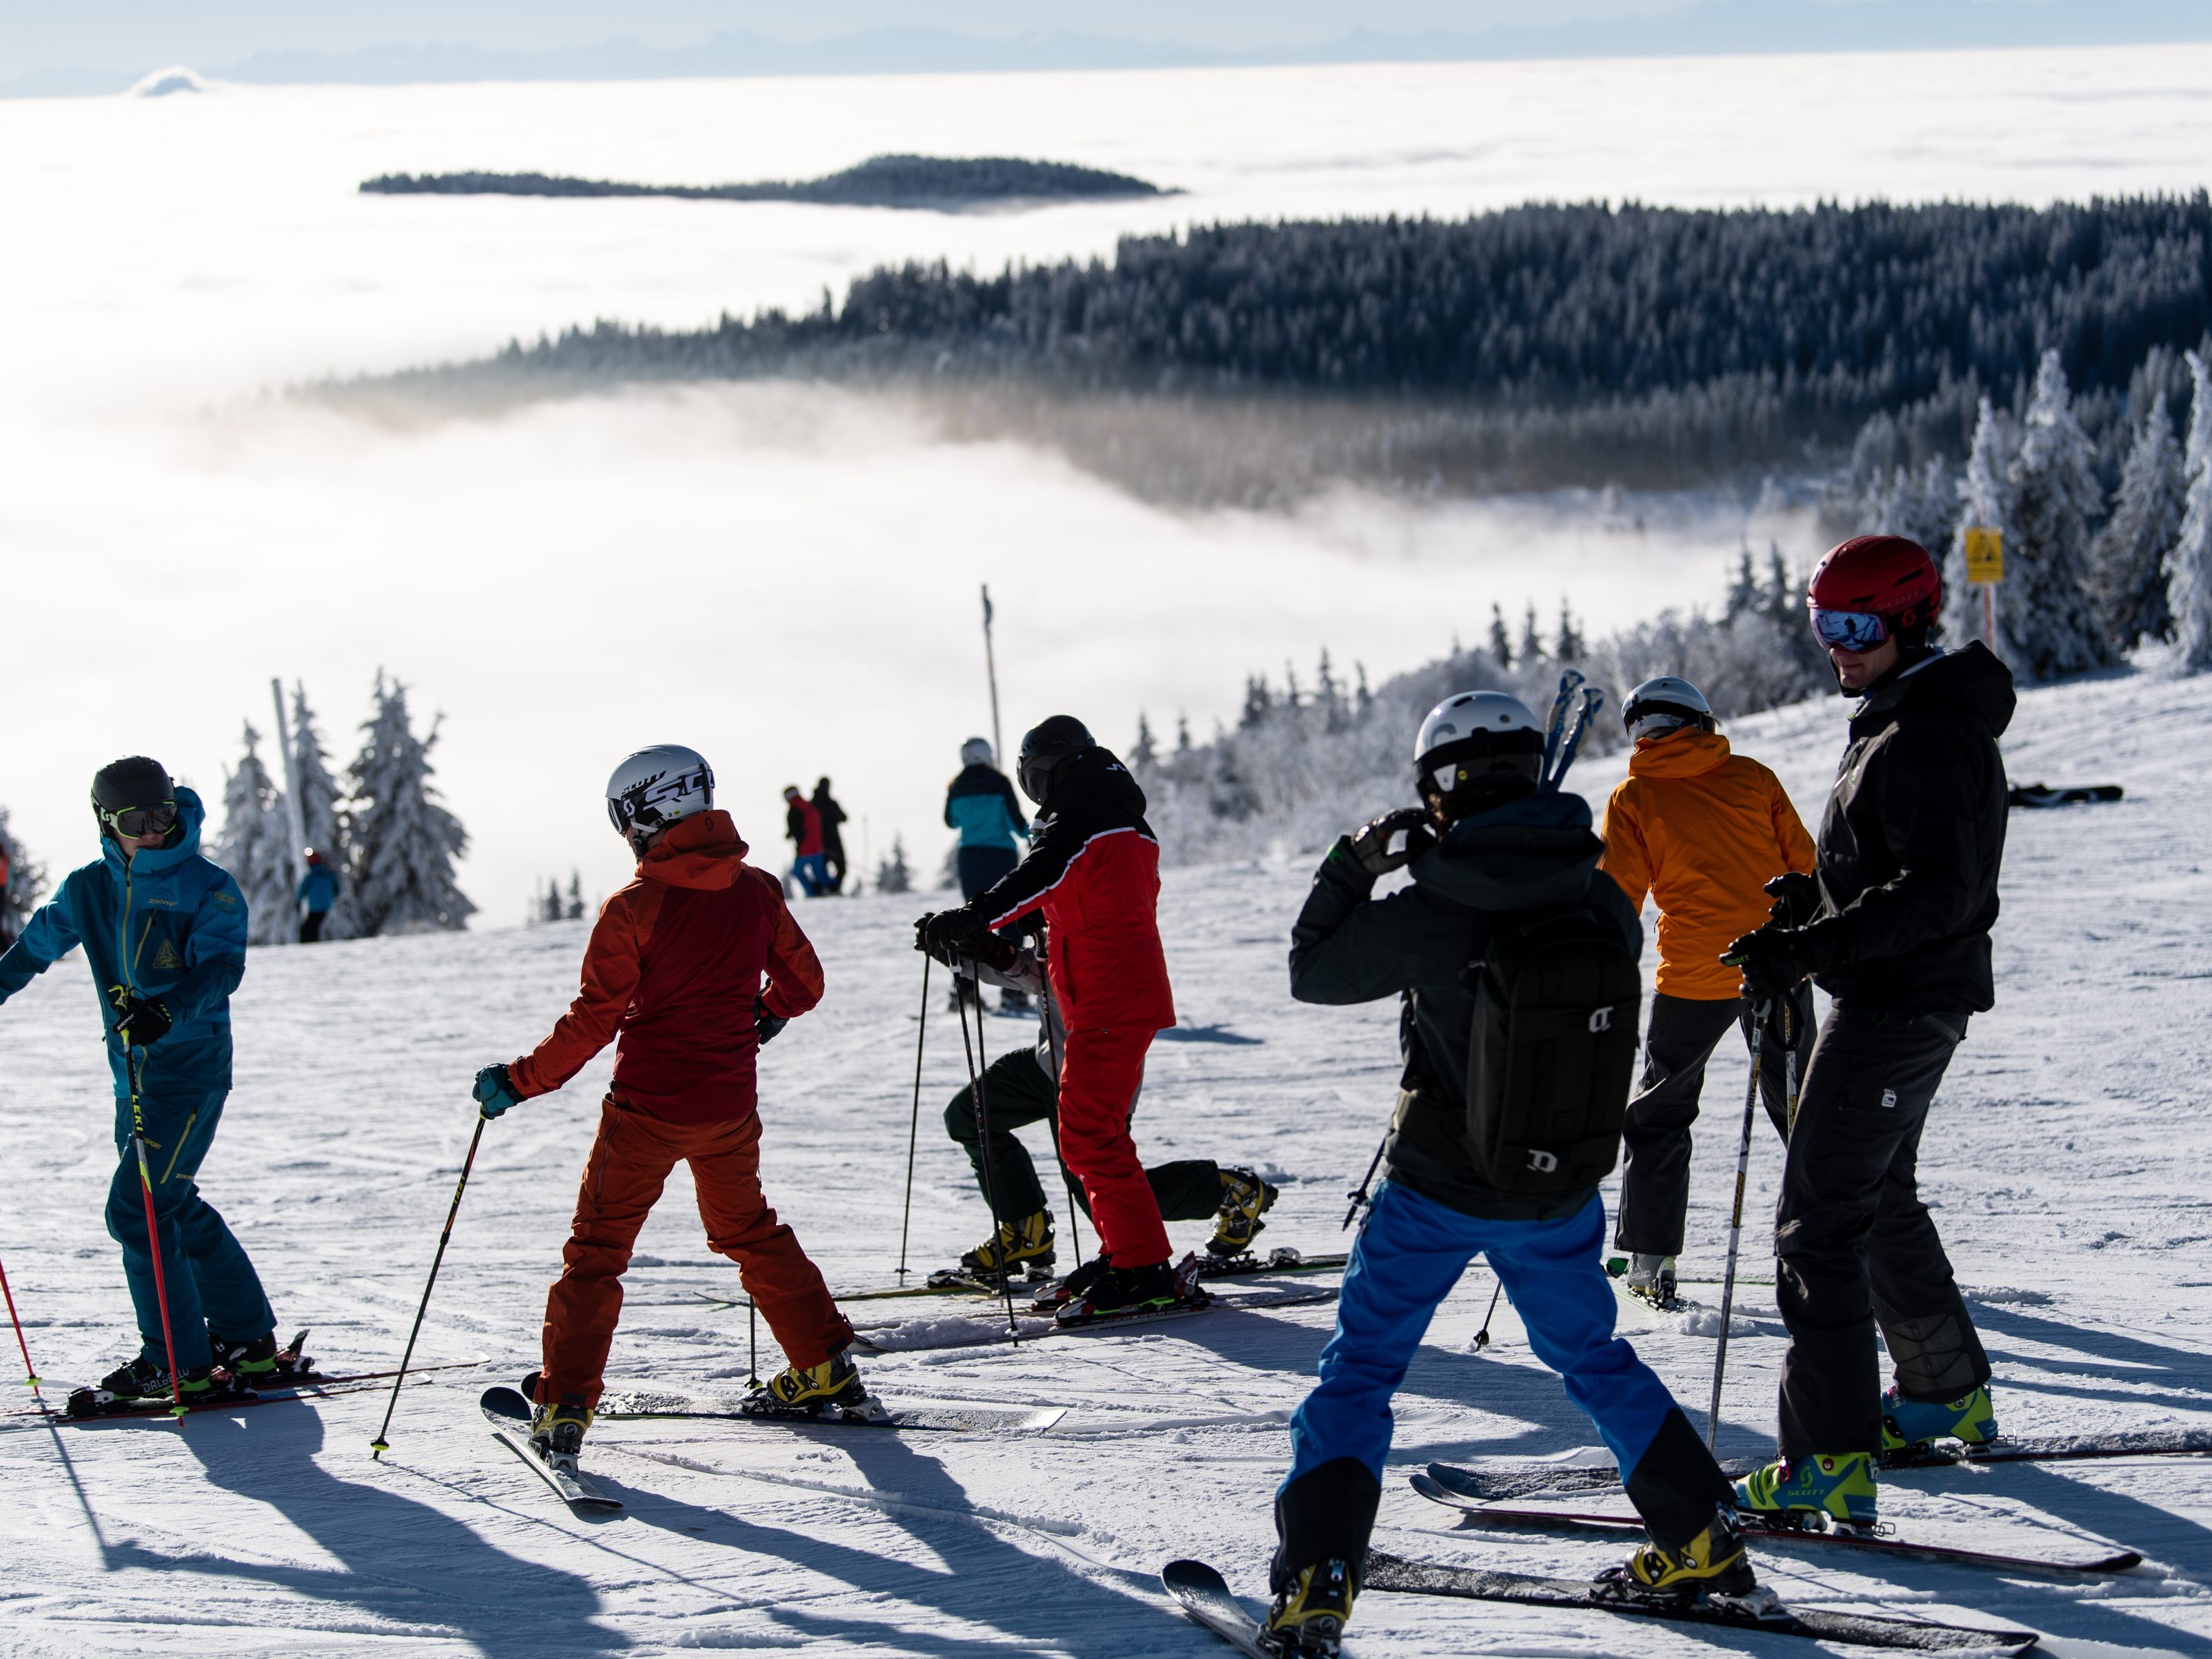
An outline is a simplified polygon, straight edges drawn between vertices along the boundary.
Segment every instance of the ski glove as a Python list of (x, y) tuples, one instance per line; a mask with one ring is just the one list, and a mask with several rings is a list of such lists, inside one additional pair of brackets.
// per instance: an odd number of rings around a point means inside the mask
[(1784, 928), (1802, 927), (1814, 921), (1821, 905), (1821, 893), (1817, 879), (1809, 873), (1789, 872), (1765, 884), (1763, 890), (1774, 900), (1769, 916), (1771, 923)]
[(1720, 958), (1723, 964), (1741, 969), (1748, 996), (1755, 1002), (1789, 996), (1811, 969), (1799, 933), (1769, 926), (1735, 939)]
[(167, 1006), (157, 998), (131, 997), (121, 1007), (118, 1021), (120, 1030), (126, 1034), (130, 1045), (149, 1048), (172, 1030), (175, 1018)]
[(978, 962), (1002, 974), (1012, 969), (1020, 957), (1018, 945), (990, 931), (973, 913), (964, 908), (926, 915), (917, 921), (917, 948), (949, 966), (957, 967), (962, 959)]
[[(1377, 878), (1413, 861), (1435, 844), (1437, 837), (1425, 808), (1411, 807), (1396, 810), (1371, 820), (1347, 839), (1350, 855), (1369, 877)], [(1402, 849), (1395, 853), (1389, 851), (1389, 842), (1401, 830), (1406, 833)]]
[(520, 1097), (516, 1093), (511, 1082), (508, 1066), (503, 1063), (484, 1066), (477, 1074), (472, 1089), (472, 1096), (480, 1104), (482, 1116), (487, 1119), (495, 1118), (520, 1102)]
[(782, 1030), (789, 1023), (789, 1017), (779, 1017), (768, 1013), (764, 1007), (764, 1000), (757, 998), (755, 1030), (757, 1044), (764, 1046)]

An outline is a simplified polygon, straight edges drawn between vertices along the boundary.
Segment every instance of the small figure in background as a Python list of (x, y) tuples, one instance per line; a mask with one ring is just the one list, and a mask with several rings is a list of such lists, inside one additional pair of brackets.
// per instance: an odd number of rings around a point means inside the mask
[(795, 854), (793, 873), (808, 897), (820, 896), (830, 890), (827, 874), (822, 815), (793, 784), (782, 791), (787, 805), (787, 837), (794, 844)]
[(848, 819), (848, 814), (831, 795), (830, 778), (824, 776), (818, 779), (811, 802), (819, 817), (823, 852), (827, 872), (828, 888), (831, 893), (841, 895), (848, 865), (839, 826)]
[(327, 863), (322, 853), (312, 848), (305, 850), (306, 870), (295, 892), (295, 902), (307, 907), (300, 921), (298, 938), (301, 943), (317, 943), (330, 911), (343, 889), (341, 878)]
[[(1030, 829), (1009, 779), (996, 768), (991, 744), (979, 736), (965, 740), (959, 750), (963, 769), (948, 787), (943, 822), (960, 833), (956, 864), (963, 900), (973, 900), (1016, 868), (1022, 856), (1015, 838), (1028, 841)], [(1001, 1010), (1017, 1013), (1029, 1011), (1028, 995), (1015, 987), (1001, 988)], [(980, 993), (974, 977), (957, 975), (952, 994), (955, 1007), (963, 997), (979, 1004)]]

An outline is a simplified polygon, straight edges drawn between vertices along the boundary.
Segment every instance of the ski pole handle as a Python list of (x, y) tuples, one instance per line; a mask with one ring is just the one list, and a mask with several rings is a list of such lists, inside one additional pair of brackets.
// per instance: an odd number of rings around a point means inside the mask
[(373, 1459), (380, 1459), (381, 1453), (389, 1449), (386, 1436), (431, 1295), (485, 1127), (489, 1120), (478, 1111), (476, 1127), (461, 1170), (406, 1347), (392, 1387), (383, 1422), (371, 1446)]

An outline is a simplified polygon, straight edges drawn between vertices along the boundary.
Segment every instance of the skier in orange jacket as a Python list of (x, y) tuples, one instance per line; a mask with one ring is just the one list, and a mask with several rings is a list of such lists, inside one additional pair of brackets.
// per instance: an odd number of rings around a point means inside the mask
[[(1731, 751), (1699, 690), (1681, 678), (1661, 677), (1636, 688), (1623, 713), (1635, 746), (1627, 778), (1612, 792), (1601, 830), (1606, 849), (1601, 865), (1640, 910), (1648, 894), (1656, 902), (1659, 965), (1646, 1039), (1646, 1065), (1625, 1121), (1622, 1188), (1616, 1218), (1614, 1247), (1627, 1255), (1630, 1291), (1662, 1308), (1674, 1304), (1675, 1258), (1682, 1248), (1692, 1142), (1706, 1064), (1725, 1030), (1752, 1020), (1737, 970), (1721, 964), (1721, 954), (1742, 931), (1764, 925), (1772, 908), (1765, 884), (1785, 873), (1813, 868), (1814, 847), (1776, 775), (1761, 763)], [(1787, 1139), (1786, 1072), (1778, 1044), (1762, 1038), (1760, 1087), (1767, 1114)], [(1792, 1031), (1800, 1072), (1813, 1034), (1809, 991), (1798, 988)]]

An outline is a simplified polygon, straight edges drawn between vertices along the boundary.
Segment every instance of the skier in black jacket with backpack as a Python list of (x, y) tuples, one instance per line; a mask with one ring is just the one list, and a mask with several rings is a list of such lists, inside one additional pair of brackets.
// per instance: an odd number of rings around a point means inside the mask
[[(2015, 707), (2010, 671), (1979, 642), (1948, 654), (1929, 639), (1942, 600), (1940, 573), (1925, 549), (1903, 538), (1869, 535), (1842, 543), (1822, 560), (1808, 592), (1809, 616), (1844, 692), (1857, 695), (1847, 748), (1818, 835), (1815, 873), (1778, 878), (1773, 920), (1729, 948), (1753, 995), (1783, 996), (1808, 975), (1835, 1000), (1808, 1059), (1777, 1211), (1778, 1304), (1791, 1338), (1780, 1385), (1779, 1460), (1737, 1484), (1741, 1506), (1771, 1514), (1816, 1511), (1858, 1525), (1876, 1520), (1874, 1457), (1942, 1438), (1984, 1443), (1996, 1435), (1987, 1359), (1916, 1180), (1919, 1145), (1936, 1091), (1972, 1014), (1994, 1006), (1990, 940), (2008, 815), (2008, 787), (1997, 743)], [(1895, 1372), (1894, 1387), (1881, 1395), (1875, 1338), (1878, 1323)]]
[[(1748, 1592), (1754, 1579), (1729, 1510), (1730, 1486), (1664, 1385), (1613, 1331), (1616, 1302), (1601, 1264), (1605, 1215), (1595, 1187), (1615, 1163), (1636, 1048), (1641, 927), (1626, 896), (1595, 868), (1601, 851), (1586, 803), (1542, 779), (1545, 738), (1529, 709), (1509, 695), (1485, 690), (1449, 698), (1423, 722), (1414, 763), (1423, 805), (1379, 817), (1330, 849), (1292, 932), (1291, 992), (1300, 1001), (1344, 1006), (1399, 994), (1404, 1073), (1387, 1152), (1388, 1178), (1374, 1199), (1343, 1281), (1337, 1330), (1321, 1358), (1319, 1383), (1292, 1418), (1292, 1465), (1277, 1495), (1278, 1548), (1263, 1642), (1283, 1656), (1334, 1655), (1358, 1584), (1391, 1437), (1390, 1400), (1434, 1312), (1476, 1254), (1486, 1255), (1525, 1323), (1531, 1345), (1597, 1424), (1653, 1540), (1611, 1577), (1620, 1594), (1668, 1598)], [(1413, 884), (1377, 901), (1370, 893), (1379, 876), (1408, 864)], [(1544, 1047), (1550, 1086), (1531, 1090), (1526, 1074), (1529, 1046)]]

